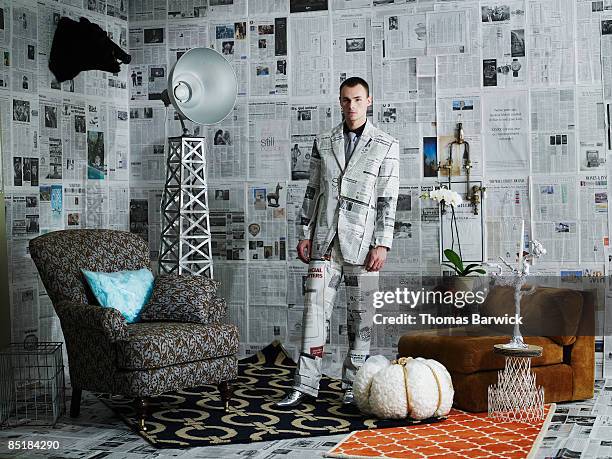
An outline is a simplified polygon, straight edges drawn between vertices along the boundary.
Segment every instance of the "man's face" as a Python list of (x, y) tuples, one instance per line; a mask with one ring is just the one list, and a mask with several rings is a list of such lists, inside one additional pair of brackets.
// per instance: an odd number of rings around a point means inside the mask
[(356, 124), (362, 124), (359, 122), (365, 122), (366, 118), (367, 107), (371, 105), (372, 101), (371, 96), (367, 96), (366, 89), (361, 85), (359, 84), (352, 87), (347, 86), (343, 87), (340, 96), (340, 103), (342, 111), (346, 120)]

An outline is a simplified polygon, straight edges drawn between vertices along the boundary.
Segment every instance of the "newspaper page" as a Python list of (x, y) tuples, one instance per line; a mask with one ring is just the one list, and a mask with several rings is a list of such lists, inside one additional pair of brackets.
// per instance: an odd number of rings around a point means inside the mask
[(61, 120), (61, 138), (63, 150), (63, 156), (64, 160), (63, 165), (62, 178), (66, 180), (83, 180), (86, 176), (86, 160), (87, 146), (85, 101), (78, 99), (64, 98), (62, 103)]
[[(37, 275), (37, 271), (29, 253), (29, 239), (25, 237), (25, 230), (26, 226), (25, 215), (25, 196), (18, 193), (12, 193), (5, 196), (7, 231), (7, 259), (11, 267), (9, 274), (9, 284), (22, 283), (28, 279), (34, 279)], [(31, 199), (38, 196), (38, 192), (28, 194)]]
[[(248, 307), (249, 337), (249, 343), (255, 343), (268, 344), (273, 340), (286, 341), (287, 337), (287, 305), (275, 304), (270, 304), (268, 300), (257, 302), (250, 298)], [(270, 278), (265, 286), (275, 286), (279, 283), (286, 286), (286, 282), (280, 276), (273, 280)], [(266, 267), (257, 271), (258, 277), (263, 277), (262, 273), (270, 268)], [(285, 278), (286, 274), (286, 269), (274, 269)], [(251, 281), (253, 269), (249, 269), (249, 281)]]
[[(167, 11), (167, 18), (170, 20), (185, 20), (202, 19), (206, 18), (208, 11), (208, 0), (168, 0)], [(169, 27), (176, 27), (170, 25), (169, 23)]]
[(521, 0), (508, 2), (493, 1), (485, 3), (481, 8), (482, 63), (482, 80), (484, 88), (495, 87), (499, 88), (518, 87), (524, 87), (527, 80), (527, 72), (525, 54), (525, 2)]
[(4, 116), (0, 116), (0, 128), (1, 132), (0, 139), (0, 157), (2, 170), (0, 174), (0, 187), (4, 188), (4, 187), (13, 185), (13, 158), (11, 153), (12, 149), (11, 128), (13, 117), (11, 115), (13, 103), (11, 97), (6, 93), (0, 92), (0, 113), (6, 114)]
[(579, 238), (578, 233), (577, 186), (575, 177), (561, 176), (552, 178), (535, 176), (532, 183), (530, 195), (532, 202), (533, 215), (532, 222), (533, 238), (541, 242), (548, 252), (542, 258), (543, 262), (578, 263)]
[[(239, 60), (243, 60), (247, 58), (249, 50), (249, 43), (247, 39), (247, 23), (242, 20), (237, 22), (212, 22), (210, 25), (210, 43), (211, 47), (223, 55), (228, 61)], [(222, 0), (212, 0), (215, 1), (224, 1)]]
[[(63, 185), (40, 185), (40, 199), (38, 207), (39, 218), (37, 223), (42, 233), (46, 233), (63, 229)], [(26, 209), (28, 206), (28, 201), (26, 196)]]
[(417, 77), (417, 58), (407, 58), (399, 60), (383, 60), (382, 65), (382, 90), (384, 95), (384, 99), (389, 100), (409, 100), (416, 99), (418, 94)]
[(400, 149), (400, 180), (417, 180), (421, 177), (420, 148), (420, 128), (418, 123), (416, 123), (416, 102), (398, 102), (396, 103), (390, 103), (376, 104), (375, 108), (378, 127), (398, 140)]
[(605, 112), (601, 85), (593, 86), (577, 86), (577, 93), (578, 140), (579, 150), (578, 155), (581, 171), (605, 170), (606, 154), (604, 142), (606, 134), (605, 129)]
[(287, 238), (287, 221), (286, 216), (287, 182), (262, 182), (248, 185), (247, 192), (248, 256), (248, 260), (269, 261), (275, 261), (286, 260), (287, 254), (286, 246)]
[[(87, 178), (91, 180), (103, 180), (108, 174), (108, 157), (109, 153), (108, 140), (108, 129), (107, 125), (108, 117), (108, 104), (91, 102), (87, 104)], [(51, 170), (50, 174), (55, 174), (55, 170)]]
[(384, 15), (374, 10), (371, 20), (371, 31), (370, 29), (372, 52), (372, 80), (370, 83), (370, 92), (375, 100), (384, 96), (382, 89), (382, 81), (383, 77), (382, 72), (382, 63), (386, 56), (386, 50), (384, 40)]
[(584, 174), (579, 176), (578, 189), (578, 200), (580, 236), (580, 262), (604, 262), (604, 246), (609, 246), (608, 215), (608, 193), (607, 174), (591, 175)]
[[(438, 204), (434, 200), (428, 199), (422, 199), (420, 202), (421, 224), (421, 266), (424, 272), (428, 272), (430, 270), (434, 270), (438, 276), (440, 272), (441, 251), (440, 248), (440, 210)], [(434, 188), (433, 184), (421, 185), (421, 195), (431, 192)]]
[(329, 19), (327, 15), (313, 14), (305, 14), (291, 18), (291, 54), (292, 58), (290, 62), (291, 70), (291, 95), (307, 97), (328, 97), (331, 93), (331, 64), (330, 60), (331, 36)]
[(165, 20), (167, 16), (168, 7), (167, 6), (166, 0), (131, 0), (128, 2), (129, 6), (129, 23), (144, 21)]
[(91, 12), (96, 13), (100, 15), (105, 15), (106, 13), (106, 0), (92, 0), (87, 2), (87, 9)]
[(166, 87), (168, 78), (166, 60), (167, 28), (165, 22), (152, 23), (152, 22), (129, 28), (129, 43), (131, 57), (129, 81), (131, 100), (161, 100), (161, 94)]
[(209, 0), (209, 17), (219, 17), (223, 18), (240, 16), (241, 17), (246, 16), (247, 12), (247, 0)]
[[(287, 267), (288, 271), (287, 280), (288, 278), (287, 291), (287, 302), (289, 306), (289, 318), (293, 312), (292, 311), (296, 306), (303, 307), (304, 301), (304, 291), (307, 275), (308, 266), (307, 264), (295, 259), (290, 259)], [(298, 343), (301, 338), (301, 334), (299, 329), (296, 329), (295, 338)], [(295, 316), (296, 322), (301, 323), (301, 316)]]
[(250, 48), (250, 96), (265, 96), (288, 95), (287, 56), (287, 17), (277, 17), (269, 19), (249, 20)]
[(248, 16), (254, 16), (261, 15), (270, 16), (279, 14), (281, 15), (285, 15), (289, 13), (289, 0), (248, 0)]
[(372, 5), (370, 0), (331, 0), (331, 6), (332, 10), (356, 9), (357, 8), (368, 8)]
[(68, 183), (64, 185), (63, 192), (64, 222), (64, 228), (69, 229), (79, 229), (84, 228), (84, 215), (86, 207), (85, 194), (85, 186), (81, 183)]
[(601, 17), (600, 25), (597, 31), (598, 35), (600, 33), (601, 65), (601, 71), (604, 89), (604, 96), (607, 101), (612, 98), (612, 14), (607, 13)]
[(561, 89), (531, 90), (531, 139), (532, 173), (543, 173), (570, 172), (576, 170), (575, 97), (574, 88)]
[[(108, 72), (97, 70), (88, 70), (84, 76), (84, 93), (89, 96), (95, 96), (104, 98), (108, 98), (108, 80), (107, 78)], [(107, 24), (105, 20), (106, 18), (100, 15), (91, 13), (84, 15), (91, 23), (99, 26), (102, 30), (107, 31)]]
[(231, 183), (227, 184), (215, 183), (209, 183), (208, 196), (212, 252), (214, 259), (225, 260), (246, 260), (246, 243), (245, 212), (246, 208), (245, 195), (245, 189), (243, 183)]
[(418, 96), (416, 118), (417, 122), (424, 123), (434, 123), (436, 112), (435, 108), (436, 102), (436, 78), (433, 76), (419, 76), (419, 69), (429, 65), (420, 65), (426, 59), (417, 59), (417, 92)]
[(529, 174), (529, 139), (528, 134), (529, 126), (528, 91), (518, 91), (491, 94), (485, 94), (483, 98), (483, 149), (486, 160), (487, 173), (494, 174), (514, 174), (518, 173)]
[[(248, 293), (249, 304), (274, 305), (285, 306), (285, 323), (287, 320), (286, 312), (287, 306), (287, 269), (285, 263), (260, 263), (256, 266), (249, 266), (249, 295)], [(267, 338), (264, 334), (263, 339)]]
[[(35, 338), (39, 341), (42, 332), (39, 321), (39, 308), (37, 284), (33, 285), (27, 283), (10, 285), (11, 305), (11, 341), (21, 343), (30, 339)], [(19, 370), (24, 371), (23, 367)]]
[(426, 24), (425, 37), (426, 41), (427, 55), (433, 56), (459, 54), (470, 54), (470, 30), (469, 25), (470, 19), (469, 14), (469, 10), (457, 10), (453, 11), (443, 11), (427, 12), (426, 17)]
[[(475, 215), (473, 206), (468, 202), (464, 201), (463, 203), (455, 207), (454, 211), (456, 222), (452, 222), (453, 209), (449, 208), (441, 216), (441, 248), (440, 253), (442, 254), (445, 249), (450, 248), (457, 252), (461, 251), (462, 258), (464, 262), (480, 262), (484, 261), (484, 231), (482, 205), (482, 201), (478, 206), (478, 213)], [(467, 183), (465, 182), (452, 182), (451, 189), (464, 196)], [(482, 185), (481, 182), (471, 181), (470, 185)], [(443, 254), (442, 256), (443, 261), (447, 261)], [(456, 236), (458, 231), (459, 238)], [(456, 223), (457, 229), (454, 228)]]
[(285, 179), (289, 174), (289, 158), (287, 154), (289, 150), (289, 105), (284, 101), (276, 102), (251, 102), (248, 109), (249, 131), (249, 179), (258, 178), (262, 179), (273, 178)]
[[(30, 239), (40, 234), (40, 214), (39, 197), (37, 192), (29, 193), (21, 192), (13, 194), (11, 201), (10, 209), (7, 207), (7, 224), (11, 225), (6, 227), (11, 229), (11, 239)], [(7, 196), (7, 206), (9, 202)], [(51, 199), (49, 193), (49, 200)]]
[(148, 242), (151, 260), (155, 262), (159, 259), (159, 254), (161, 243), (161, 219), (160, 204), (162, 200), (163, 190), (163, 185), (156, 187), (152, 186), (134, 187), (130, 187), (130, 195), (129, 224), (130, 232), (137, 234)]
[(204, 47), (208, 47), (209, 37), (208, 23), (204, 23), (200, 22), (195, 24), (191, 23), (177, 22), (169, 22), (167, 27), (168, 35), (168, 69), (171, 70), (179, 58), (186, 52), (193, 48)]
[(531, 221), (529, 198), (529, 184), (527, 176), (521, 177), (492, 178), (485, 181), (486, 197), (484, 201), (486, 209), (487, 262), (498, 262), (500, 256), (510, 259), (514, 259), (520, 232), (518, 224), (522, 219), (525, 225), (524, 230), (528, 241), (532, 238), (530, 229)]
[(238, 262), (228, 262), (216, 261), (214, 265), (214, 279), (221, 283), (218, 293), (220, 297), (224, 298), (228, 307), (229, 322), (238, 326), (241, 342), (246, 342), (248, 335), (248, 324), (247, 291), (247, 264)]
[(165, 121), (166, 115), (164, 107), (139, 104), (130, 104), (130, 120), (129, 124), (130, 132), (130, 183), (155, 181), (162, 182), (165, 177), (165, 145), (166, 141), (165, 132)]
[(109, 212), (109, 228), (116, 230), (127, 231), (129, 227), (129, 188), (126, 183), (114, 182), (109, 189), (109, 206), (112, 212)]
[[(239, 21), (237, 22), (214, 22), (210, 24), (210, 46), (224, 56), (231, 64), (237, 76), (238, 88), (238, 96), (246, 96), (248, 91), (248, 73), (247, 58), (249, 50), (249, 43), (247, 37), (247, 21)], [(217, 1), (225, 1), (223, 0), (214, 0)]]
[[(39, 170), (39, 158), (29, 157), (17, 157), (13, 159), (18, 161), (14, 166), (17, 167), (21, 166), (22, 182), (22, 186), (30, 186), (35, 187), (39, 185)], [(14, 171), (18, 174), (17, 170)]]
[[(41, 163), (48, 165), (48, 169), (43, 178), (49, 180), (58, 180), (62, 179), (63, 164), (62, 145), (62, 127), (61, 123), (62, 119), (60, 115), (62, 106), (62, 101), (60, 97), (52, 97), (40, 93), (39, 98), (40, 113), (39, 122), (39, 135)], [(24, 176), (26, 175), (24, 170)]]
[(49, 56), (54, 35), (61, 13), (59, 5), (38, 3), (38, 14), (37, 57), (39, 63), (38, 68), (38, 82), (39, 88), (61, 90), (61, 86), (53, 76), (48, 66)]
[(574, 0), (534, 0), (527, 3), (528, 44), (529, 80), (532, 85), (554, 85), (575, 83), (575, 75)]
[(408, 10), (405, 10), (401, 13), (396, 13), (385, 15), (383, 19), (383, 24), (385, 47), (387, 50), (387, 58), (394, 59), (421, 56), (426, 55), (427, 27), (427, 23), (426, 14)]
[[(106, 71), (108, 97), (118, 102), (124, 103), (129, 98), (128, 83), (129, 65), (120, 65), (120, 73), (114, 74)], [(124, 50), (129, 50), (128, 43), (128, 30), (126, 21), (116, 20), (109, 20), (107, 24), (108, 34), (109, 38)], [(110, 3), (107, 7), (110, 8)], [(121, 3), (121, 0), (117, 0)]]
[(332, 33), (333, 61), (333, 73), (331, 83), (332, 90), (338, 87), (347, 77), (356, 76), (372, 82), (371, 21), (369, 14), (354, 11), (349, 14), (334, 13), (332, 17), (333, 26)]
[(476, 54), (467, 56), (461, 55), (451, 55), (449, 56), (438, 56), (436, 59), (436, 78), (438, 90), (471, 89), (480, 87), (480, 76), (478, 72), (479, 58)]
[(291, 175), (291, 180), (307, 180), (309, 177), (310, 160), (316, 136), (333, 129), (332, 110), (332, 106), (325, 104), (309, 104), (307, 105), (292, 105), (290, 108), (290, 125)]
[(420, 266), (421, 262), (420, 250), (421, 244), (420, 237), (421, 233), (420, 228), (420, 185), (401, 185), (399, 191), (393, 235), (393, 247), (388, 253), (387, 259), (389, 264), (406, 264), (414, 266)]
[(38, 71), (37, 48), (38, 44), (37, 23), (37, 19), (38, 15), (35, 3), (28, 3), (20, 1), (15, 1), (12, 5), (12, 63), (11, 61), (12, 73), (11, 77), (12, 83), (12, 90), (32, 94), (38, 94)]
[[(470, 164), (469, 172), (471, 176), (481, 176), (483, 171), (482, 162), (481, 135), (481, 96), (477, 94), (467, 95), (451, 97), (446, 96), (437, 98), (437, 127), (439, 160), (441, 164), (440, 175), (448, 177), (448, 175), (465, 177), (468, 171), (465, 166)], [(461, 144), (456, 143), (456, 126), (459, 121), (463, 126), (465, 143)]]
[(288, 260), (294, 260), (298, 259), (297, 250), (296, 248), (299, 241), (298, 238), (298, 227), (300, 220), (300, 214), (307, 185), (307, 181), (302, 181), (298, 182), (288, 182), (287, 197), (287, 227)]
[(6, 0), (2, 0), (0, 3), (0, 8), (2, 11), (2, 28), (0, 28), (0, 47), (4, 48), (7, 53), (11, 40), (11, 36), (10, 34), (12, 21), (11, 12), (10, 14), (12, 1)]
[[(10, 64), (11, 58), (11, 51), (10, 47), (0, 42), (0, 56), (2, 57), (0, 60), (0, 91), (4, 91), (8, 92), (11, 87), (10, 83), (11, 77), (11, 68)], [(0, 3), (0, 9), (7, 8), (7, 6)], [(2, 34), (3, 30), (0, 29), (0, 41), (2, 38)], [(5, 21), (6, 23), (6, 16)]]
[(123, 21), (127, 21), (128, 10), (128, 6), (127, 2), (120, 0), (106, 0), (107, 7), (106, 14), (111, 17), (114, 17)]
[(128, 182), (129, 179), (128, 168), (129, 143), (128, 142), (129, 133), (128, 106), (110, 105), (109, 109), (108, 132), (108, 157), (106, 161), (109, 180)]
[(576, 5), (576, 82), (579, 84), (590, 84), (597, 83), (602, 81), (602, 59), (608, 59), (602, 55), (603, 41), (601, 35), (601, 20), (602, 12), (598, 5), (602, 5), (602, 2), (587, 0), (577, 0)]
[[(480, 89), (481, 82), (480, 69), (480, 53), (473, 51), (481, 48), (479, 28), (481, 21), (481, 10), (478, 3), (467, 4), (463, 2), (436, 3), (435, 8), (439, 11), (449, 10), (454, 11), (458, 9), (467, 13), (466, 19), (469, 20), (469, 30), (470, 48), (471, 52), (465, 51), (464, 53), (436, 56), (436, 71), (437, 89), (440, 91), (450, 90), (455, 91), (475, 88)], [(432, 56), (428, 49), (428, 56)]]
[(246, 179), (248, 162), (247, 155), (248, 142), (247, 131), (247, 105), (239, 100), (234, 106), (232, 112), (219, 123), (207, 127), (207, 145), (208, 151), (207, 174), (210, 180), (227, 179), (234, 181)]
[(109, 215), (110, 211), (109, 192), (108, 181), (97, 183), (94, 181), (88, 181), (86, 191), (86, 219), (85, 223), (87, 228), (97, 228), (101, 229), (109, 227), (110, 216)]
[(249, 343), (269, 343), (271, 338), (285, 340), (287, 336), (287, 271), (286, 266), (272, 263), (265, 263), (255, 267), (248, 266), (248, 280), (249, 290), (248, 297), (249, 307), (248, 311), (249, 323)]
[[(38, 136), (39, 130), (39, 99), (27, 96), (23, 94), (15, 94), (12, 101), (13, 118), (12, 129), (12, 149), (13, 155), (19, 152), (28, 152), (29, 157), (38, 157), (39, 153), (39, 140)], [(12, 185), (15, 186), (23, 186), (23, 159), (21, 156), (13, 156), (13, 173)], [(39, 174), (48, 172), (48, 163), (39, 163)], [(61, 168), (61, 161), (58, 166)]]

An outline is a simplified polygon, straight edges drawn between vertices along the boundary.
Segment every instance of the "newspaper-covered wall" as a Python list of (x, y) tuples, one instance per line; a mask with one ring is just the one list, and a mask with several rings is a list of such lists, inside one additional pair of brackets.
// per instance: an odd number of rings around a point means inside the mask
[[(449, 238), (447, 217), (440, 215), (435, 203), (419, 197), (437, 185), (449, 183), (462, 194), (475, 184), (486, 189), (476, 217), (468, 204), (461, 209), (461, 243), (474, 258), (493, 262), (515, 250), (520, 218), (526, 221), (524, 239), (537, 238), (549, 251), (534, 270), (543, 273), (580, 272), (582, 276), (609, 271), (608, 155), (612, 153), (612, 17), (609, 2), (561, 0), (464, 1), (460, 2), (363, 0), (310, 2), (303, 0), (130, 0), (42, 2), (0, 0), (0, 106), (2, 113), (3, 176), (6, 187), (12, 310), (14, 341), (28, 335), (49, 336), (50, 306), (27, 253), (27, 240), (45, 232), (66, 228), (111, 228), (128, 229), (146, 239), (155, 265), (159, 254), (160, 204), (164, 184), (167, 137), (181, 134), (177, 114), (159, 100), (171, 68), (184, 52), (194, 47), (212, 47), (225, 56), (237, 73), (240, 91), (233, 112), (213, 127), (186, 123), (193, 134), (207, 137), (209, 197), (215, 275), (222, 281), (232, 320), (240, 327), (243, 354), (280, 338), (291, 352), (299, 349), (305, 268), (295, 254), (297, 216), (306, 187), (312, 145), (316, 135), (341, 121), (337, 87), (346, 78), (357, 75), (368, 80), (375, 101), (368, 118), (400, 141), (401, 180), (394, 244), (385, 271), (415, 275), (440, 273), (440, 255)], [(116, 75), (92, 70), (58, 86), (46, 66), (55, 24), (60, 15), (85, 16), (98, 24), (133, 55), (132, 63)], [(330, 322), (330, 337), (325, 353), (325, 368), (332, 374), (338, 370), (348, 343), (343, 290)], [(372, 351), (394, 357), (398, 335), (391, 327), (375, 335)], [(455, 143), (457, 121), (462, 123), (469, 150)]]
[(12, 323), (12, 341), (19, 342), (32, 335), (40, 341), (62, 341), (60, 324), (28, 253), (28, 241), (34, 237), (56, 230), (83, 228), (129, 229), (130, 195), (130, 118), (127, 65), (116, 75), (100, 71), (83, 72), (73, 80), (59, 84), (48, 69), (48, 61), (55, 29), (61, 16), (77, 19), (82, 16), (101, 27), (121, 48), (128, 49), (127, 1), (95, 2), (61, 2), (16, 0), (0, 2), (0, 107), (2, 138), (2, 161), (4, 189), (6, 195), (10, 304)]

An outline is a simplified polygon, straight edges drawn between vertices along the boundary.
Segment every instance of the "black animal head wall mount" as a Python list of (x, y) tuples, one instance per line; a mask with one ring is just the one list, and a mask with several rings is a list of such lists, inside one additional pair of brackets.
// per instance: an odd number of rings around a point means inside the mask
[(66, 17), (61, 17), (54, 36), (49, 61), (49, 68), (57, 80), (61, 82), (72, 79), (82, 71), (93, 70), (100, 70), (115, 73), (119, 72), (121, 63), (128, 64), (131, 60), (131, 56), (125, 52), (109, 38), (107, 34), (102, 28), (83, 17), (78, 22)]

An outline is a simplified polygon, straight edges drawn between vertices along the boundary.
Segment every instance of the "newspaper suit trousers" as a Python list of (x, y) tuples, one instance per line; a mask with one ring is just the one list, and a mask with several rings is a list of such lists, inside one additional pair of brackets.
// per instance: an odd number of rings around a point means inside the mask
[(369, 354), (374, 313), (373, 302), (373, 294), (378, 288), (379, 272), (367, 272), (364, 266), (345, 263), (343, 259), (336, 239), (333, 244), (329, 260), (310, 260), (305, 288), (305, 301), (302, 325), (303, 330), (300, 354), (294, 378), (293, 388), (299, 391), (317, 397), (322, 373), (322, 360), (324, 353), (324, 347), (328, 339), (332, 312), (342, 278), (346, 286), (347, 308), (347, 320), (349, 344), (349, 351), (343, 363), (342, 374), (342, 388), (351, 387), (358, 369), (362, 366)]

